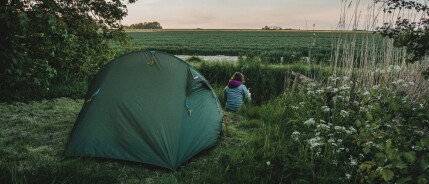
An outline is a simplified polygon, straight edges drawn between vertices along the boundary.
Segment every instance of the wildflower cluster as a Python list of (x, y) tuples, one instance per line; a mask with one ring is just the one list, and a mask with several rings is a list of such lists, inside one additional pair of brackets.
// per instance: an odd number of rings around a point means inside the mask
[[(349, 180), (354, 177), (362, 178), (362, 181), (371, 182), (402, 181), (401, 178), (408, 178), (403, 181), (429, 181), (429, 175), (423, 175), (429, 168), (425, 161), (429, 159), (429, 111), (426, 102), (414, 104), (402, 89), (414, 86), (414, 83), (399, 79), (386, 84), (381, 84), (366, 88), (353, 89), (353, 82), (346, 77), (331, 76), (328, 80), (331, 85), (317, 88), (310, 86), (306, 88), (306, 94), (311, 100), (311, 104), (302, 105), (304, 103), (288, 104), (292, 110), (299, 112), (305, 107), (308, 114), (297, 113), (296, 119), (297, 125), (290, 136), (291, 140), (300, 146), (297, 150), (307, 150), (313, 158), (319, 161), (328, 158), (332, 160), (333, 165), (347, 171), (344, 176), (344, 181)], [(391, 66), (387, 72), (400, 72), (400, 66)], [(416, 178), (411, 178), (407, 175), (412, 175)], [(415, 174), (411, 171), (420, 171)], [(421, 164), (419, 168), (415, 163)], [(346, 162), (343, 158), (348, 158)]]

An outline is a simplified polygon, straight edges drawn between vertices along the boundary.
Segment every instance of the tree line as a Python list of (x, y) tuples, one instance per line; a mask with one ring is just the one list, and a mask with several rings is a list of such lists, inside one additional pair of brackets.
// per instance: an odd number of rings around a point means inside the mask
[(162, 29), (162, 27), (160, 23), (158, 22), (146, 22), (142, 23), (132, 24), (129, 26), (124, 26), (124, 28), (129, 29)]

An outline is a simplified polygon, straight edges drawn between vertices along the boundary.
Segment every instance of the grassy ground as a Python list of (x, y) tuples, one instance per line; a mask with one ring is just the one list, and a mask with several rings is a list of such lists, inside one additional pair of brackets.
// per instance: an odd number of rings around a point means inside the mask
[[(83, 101), (63, 98), (25, 103), (0, 103), (0, 177), (3, 183), (392, 183), (428, 183), (429, 137), (429, 111), (426, 104), (414, 104), (396, 88), (406, 83), (393, 82), (391, 87), (374, 87), (369, 91), (351, 90), (346, 79), (334, 86), (296, 91), (290, 90), (271, 101), (258, 105), (247, 105), (237, 114), (227, 113), (229, 122), (227, 134), (223, 136), (217, 146), (198, 155), (184, 164), (175, 172), (143, 164), (105, 159), (84, 158), (62, 159), (62, 153)], [(326, 94), (334, 92), (338, 94), (332, 102), (326, 101)], [(216, 92), (220, 93), (222, 89), (216, 88)]]
[(182, 166), (177, 172), (173, 172), (137, 163), (110, 160), (94, 159), (62, 159), (62, 154), (75, 120), (84, 101), (65, 98), (56, 99), (25, 103), (0, 104), (0, 152), (2, 156), (0, 160), (0, 177), (4, 183), (143, 183), (200, 183), (213, 176), (201, 176), (201, 171), (208, 167), (214, 167), (222, 155), (233, 153), (248, 141), (253, 131), (245, 131), (252, 127), (244, 125), (245, 120), (242, 116), (235, 114), (229, 114), (228, 134), (223, 136), (218, 145), (212, 149), (202, 153)]
[[(398, 79), (375, 85), (370, 88), (356, 87), (357, 81), (349, 77), (325, 76), (325, 85), (314, 85), (294, 79), (292, 86), (286, 85), (286, 79), (292, 71), (308, 74), (324, 73), (329, 69), (315, 65), (309, 67), (302, 64), (286, 65), (262, 65), (256, 61), (234, 66), (230, 64), (202, 63), (195, 65), (213, 84), (220, 101), (222, 101), (224, 83), (233, 71), (242, 71), (247, 77), (246, 85), (252, 88), (253, 104), (246, 105), (238, 114), (228, 113), (228, 130), (215, 147), (198, 155), (184, 164), (175, 172), (143, 164), (116, 160), (85, 158), (63, 159), (62, 155), (69, 135), (83, 102), (83, 84), (66, 88), (50, 89), (53, 97), (62, 94), (76, 94), (77, 98), (58, 98), (20, 103), (0, 103), (0, 183), (429, 183), (429, 112), (428, 108), (429, 96), (416, 102), (407, 90), (416, 86), (428, 86), (413, 80)], [(260, 99), (260, 103), (256, 103), (257, 96), (266, 98)], [(428, 94), (420, 89), (422, 95)], [(389, 75), (397, 74), (392, 71)]]

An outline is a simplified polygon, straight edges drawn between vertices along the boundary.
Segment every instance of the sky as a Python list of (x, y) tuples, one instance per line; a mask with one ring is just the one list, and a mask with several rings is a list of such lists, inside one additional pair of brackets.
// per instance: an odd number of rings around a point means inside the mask
[(310, 30), (314, 29), (319, 30), (324, 30), (335, 29), (340, 19), (341, 9), (341, 0), (138, 0), (136, 3), (127, 5), (129, 15), (122, 20), (122, 24), (127, 25), (143, 22), (159, 22), (164, 29), (193, 29), (197, 28), (208, 29), (260, 29), (265, 26), (278, 26), (286, 28)]

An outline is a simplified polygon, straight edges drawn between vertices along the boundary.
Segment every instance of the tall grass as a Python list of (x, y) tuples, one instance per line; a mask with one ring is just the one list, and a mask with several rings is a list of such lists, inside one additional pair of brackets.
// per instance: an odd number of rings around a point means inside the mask
[[(422, 73), (429, 65), (429, 59), (427, 58), (419, 62), (413, 63), (406, 62), (407, 54), (404, 48), (396, 48), (393, 40), (386, 38), (382, 38), (377, 34), (365, 34), (363, 38), (361, 34), (358, 39), (354, 33), (347, 35), (339, 35), (333, 49), (331, 66), (335, 76), (347, 76), (355, 82), (357, 87), (369, 88), (375, 85), (386, 85), (394, 81), (406, 81), (409, 85), (401, 89), (405, 92), (415, 101), (422, 101), (424, 96), (429, 93), (429, 81), (423, 77)], [(338, 27), (339, 30), (348, 29), (362, 29), (368, 32), (375, 32), (380, 23), (387, 22), (392, 25), (392, 20), (397, 20), (387, 14), (382, 12), (383, 4), (379, 5), (372, 2), (365, 4), (358, 0), (342, 0), (343, 6), (342, 13)], [(418, 13), (409, 12), (404, 10), (399, 12), (395, 16), (407, 15), (416, 18)], [(380, 15), (383, 15), (382, 20), (380, 20)]]

